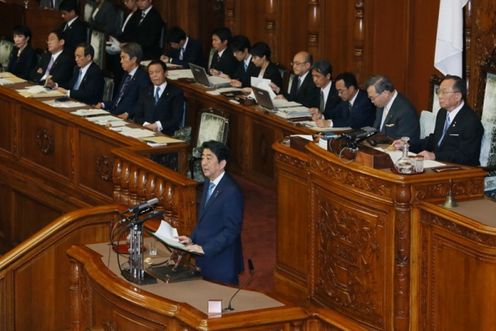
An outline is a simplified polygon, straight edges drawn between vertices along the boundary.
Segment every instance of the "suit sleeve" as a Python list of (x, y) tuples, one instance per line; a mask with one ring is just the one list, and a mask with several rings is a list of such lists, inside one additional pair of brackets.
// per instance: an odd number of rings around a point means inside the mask
[(179, 128), (183, 117), (184, 109), (184, 103), (185, 105), (184, 97), (182, 91), (178, 90), (174, 95), (172, 99), (169, 104), (171, 111), (167, 113), (167, 118), (161, 118), (160, 121), (162, 125), (162, 132), (166, 134), (171, 135)]

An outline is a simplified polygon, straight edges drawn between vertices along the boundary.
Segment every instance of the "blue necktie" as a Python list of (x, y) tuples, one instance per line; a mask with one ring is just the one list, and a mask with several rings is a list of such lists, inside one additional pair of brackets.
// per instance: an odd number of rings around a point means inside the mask
[(155, 100), (155, 104), (157, 104), (160, 98), (160, 96), (159, 91), (160, 93), (160, 87), (158, 86), (157, 88), (156, 86), (154, 98)]
[(437, 145), (440, 146), (446, 134), (447, 130), (448, 130), (451, 123), (449, 113), (446, 113), (446, 119), (444, 124), (443, 131), (441, 138), (439, 140)]
[(119, 104), (122, 99), (131, 80), (132, 76), (128, 74), (125, 78), (121, 86), (118, 97), (115, 103), (114, 104), (114, 108), (116, 108)]
[(206, 199), (206, 203), (208, 202), (214, 190), (216, 185), (212, 182), (210, 182), (208, 190)]
[(80, 69), (79, 72), (79, 74), (76, 82), (73, 87), (73, 90), (79, 90), (81, 82), (82, 82), (83, 74), (82, 69)]

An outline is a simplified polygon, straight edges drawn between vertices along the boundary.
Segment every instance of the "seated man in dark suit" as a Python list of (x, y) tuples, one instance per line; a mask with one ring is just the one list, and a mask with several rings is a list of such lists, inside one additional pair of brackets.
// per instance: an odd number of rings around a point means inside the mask
[(148, 66), (148, 74), (153, 85), (140, 91), (140, 97), (136, 107), (134, 121), (151, 130), (172, 136), (176, 130), (180, 129), (184, 115), (185, 107), (185, 102), (182, 90), (172, 85), (168, 84), (166, 78), (167, 68), (165, 63), (159, 60), (153, 60)]
[(204, 66), (205, 62), (202, 49), (200, 42), (186, 35), (186, 33), (179, 27), (173, 27), (167, 31), (167, 40), (170, 47), (168, 49), (166, 54), (161, 56), (160, 59), (165, 62), (180, 65), (184, 68), (189, 68), (189, 62), (200, 66)]
[(165, 26), (159, 12), (152, 6), (152, 0), (138, 0), (137, 5), (139, 10), (135, 12), (127, 24), (125, 31), (119, 36), (119, 40), (121, 43), (132, 42), (138, 43), (142, 47), (144, 60), (158, 59), (161, 54), (161, 44), (162, 30)]
[(96, 105), (97, 108), (103, 108), (111, 111), (112, 114), (124, 119), (133, 119), (139, 96), (139, 91), (151, 85), (148, 76), (144, 71), (140, 69), (140, 64), (143, 54), (140, 44), (134, 43), (122, 44), (120, 57), (122, 69), (126, 72), (125, 76), (121, 82), (112, 102), (108, 103), (101, 102)]
[(337, 107), (335, 117), (334, 119), (331, 113), (325, 113), (325, 120), (318, 120), (316, 125), (323, 127), (349, 127), (356, 129), (373, 125), (375, 118), (375, 108), (369, 99), (366, 92), (358, 88), (358, 83), (353, 73), (345, 72), (336, 76), (335, 83), (337, 93), (341, 100)]
[(198, 213), (198, 222), (190, 238), (183, 236), (178, 237), (181, 242), (188, 245), (187, 249), (193, 252), (204, 253), (204, 255), (196, 257), (196, 263), (205, 279), (233, 285), (239, 284), (238, 274), (243, 271), (243, 258), (241, 240), (241, 234), (243, 219), (243, 199), (242, 194), (238, 186), (234, 181), (225, 171), (229, 151), (222, 143), (214, 141), (203, 142), (203, 147), (201, 166), (206, 178)]
[(224, 74), (230, 76), (234, 74), (238, 67), (239, 63), (234, 56), (231, 50), (229, 50), (228, 45), (232, 37), (231, 30), (225, 27), (221, 27), (214, 30), (212, 34), (212, 47), (214, 48), (215, 52), (212, 57), (211, 62), (209, 66), (209, 71), (211, 75), (219, 75)]
[(233, 37), (230, 44), (230, 48), (232, 51), (234, 56), (239, 63), (238, 67), (234, 74), (230, 76), (231, 80), (231, 86), (236, 87), (251, 87), (251, 77), (257, 77), (260, 69), (256, 67), (252, 60), (251, 47), (250, 42), (248, 38), (242, 35), (238, 35)]
[(13, 30), (14, 47), (12, 49), (9, 59), (7, 70), (17, 76), (24, 79), (29, 79), (31, 73), (36, 64), (37, 60), (35, 52), (31, 46), (31, 32), (29, 28), (25, 26), (16, 26)]
[(57, 30), (49, 33), (47, 41), (48, 52), (43, 54), (38, 64), (31, 75), (31, 79), (36, 83), (45, 84), (47, 78), (51, 78), (55, 81), (59, 82), (59, 84), (67, 84), (71, 78), (74, 65), (74, 54), (70, 54), (64, 50), (65, 41), (62, 32)]
[[(475, 112), (465, 103), (466, 95), (466, 84), (464, 80), (457, 76), (452, 76), (448, 75), (443, 79), (437, 92), (441, 108), (437, 114), (434, 132), (425, 138), (417, 141), (412, 141), (410, 151), (417, 152), (427, 160), (435, 160), (475, 166), (479, 165), (479, 159), (482, 135), (484, 130), (480, 120)], [(403, 147), (403, 141), (397, 139), (394, 143), (395, 147), (399, 149)]]
[(407, 98), (397, 92), (393, 84), (387, 77), (381, 75), (377, 75), (368, 79), (365, 84), (368, 96), (377, 109), (376, 114), (375, 121), (373, 126), (380, 132), (386, 136), (395, 139), (403, 137), (409, 137), (412, 142), (419, 138), (419, 121), (417, 113), (414, 107)]
[(88, 44), (80, 44), (75, 51), (75, 56), (76, 66), (74, 69), (72, 79), (66, 84), (60, 84), (52, 79), (47, 80), (47, 86), (53, 88), (57, 88), (69, 97), (87, 104), (93, 105), (97, 103), (102, 99), (104, 86), (104, 78), (103, 73), (96, 63), (93, 62), (94, 50), (92, 46)]
[[(327, 60), (319, 60), (312, 65), (311, 76), (314, 83), (319, 89), (320, 97), (318, 107), (311, 107), (309, 110), (312, 115), (312, 119), (320, 126), (332, 127), (343, 126), (347, 125), (338, 125), (337, 121), (341, 116), (340, 109), (337, 107), (340, 101), (335, 85), (332, 80), (332, 66)], [(343, 124), (342, 121), (338, 124)]]
[[(303, 51), (295, 54), (292, 64), (293, 72), (294, 73), (293, 78), (288, 89), (284, 94), (284, 97), (288, 100), (297, 102), (307, 107), (319, 107), (320, 101), (320, 91), (313, 81), (310, 71), (313, 64), (313, 58), (310, 53)], [(280, 88), (272, 87), (276, 93), (281, 93)]]
[(65, 22), (60, 28), (64, 34), (65, 45), (65, 49), (72, 54), (77, 46), (78, 45), (87, 41), (87, 30), (86, 25), (79, 17), (79, 8), (78, 4), (76, 0), (63, 0), (60, 4), (59, 8), (61, 15)]

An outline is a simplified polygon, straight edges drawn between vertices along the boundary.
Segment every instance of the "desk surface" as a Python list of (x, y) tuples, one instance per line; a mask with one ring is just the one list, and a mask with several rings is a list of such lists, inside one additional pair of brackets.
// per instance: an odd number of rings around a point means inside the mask
[[(207, 308), (208, 300), (213, 299), (218, 300), (222, 300), (222, 309), (226, 308), (230, 299), (237, 290), (237, 288), (222, 285), (199, 279), (194, 279), (181, 282), (171, 283), (165, 283), (159, 279), (156, 284), (146, 285), (134, 285), (146, 291), (167, 299), (180, 303), (186, 303), (207, 315)], [(262, 293), (248, 290), (241, 290), (232, 301), (232, 306), (236, 309), (232, 312), (242, 312), (261, 309), (280, 307), (284, 307), (284, 304)], [(108, 266), (111, 271), (122, 279), (124, 279), (120, 274), (117, 262), (116, 254), (110, 249), (108, 244), (96, 244), (87, 246), (102, 256), (102, 260), (105, 264), (109, 263)], [(162, 260), (168, 255), (164, 246), (157, 241), (158, 245), (158, 257), (153, 258)], [(121, 263), (125, 261), (125, 258), (120, 260)], [(111, 252), (109, 260), (109, 251)], [(145, 241), (152, 239), (146, 239)], [(231, 312), (224, 313), (227, 314)]]
[(474, 220), (484, 225), (491, 227), (496, 227), (496, 201), (486, 198), (482, 198), (484, 199), (480, 199), (465, 201), (457, 202), (459, 206), (447, 209), (451, 211), (466, 217)]

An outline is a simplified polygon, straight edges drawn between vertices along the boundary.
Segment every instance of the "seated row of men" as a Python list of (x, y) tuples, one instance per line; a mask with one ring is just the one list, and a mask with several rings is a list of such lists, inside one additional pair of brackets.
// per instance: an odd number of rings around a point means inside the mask
[[(365, 84), (366, 91), (360, 90), (355, 76), (348, 72), (340, 73), (333, 81), (331, 64), (325, 60), (313, 61), (312, 55), (304, 51), (295, 54), (292, 64), (293, 76), (286, 91), (283, 89), (280, 71), (270, 60), (271, 52), (267, 43), (259, 42), (251, 46), (249, 40), (243, 36), (232, 37), (229, 28), (217, 28), (212, 34), (212, 46), (215, 50), (209, 68), (210, 74), (229, 77), (233, 86), (250, 87), (251, 77), (263, 77), (271, 80), (271, 87), (278, 96), (307, 106), (318, 126), (359, 128), (373, 125), (377, 130), (394, 139), (409, 137), (412, 151), (419, 152), (426, 158), (472, 165), (477, 165), (483, 128), (475, 113), (465, 104), (466, 90), (465, 82), (460, 77), (446, 76), (439, 91), (440, 104), (443, 109), (438, 113), (435, 132), (425, 139), (419, 140), (419, 120), (416, 110), (406, 97), (399, 93), (388, 79), (381, 75), (370, 77)], [(165, 78), (166, 67), (164, 62), (178, 63), (185, 66), (190, 62), (201, 63), (200, 52), (191, 52), (194, 42), (179, 28), (173, 28), (180, 40), (170, 41), (172, 47), (162, 60), (152, 62), (154, 69), (160, 65), (164, 74), (163, 80), (152, 78), (152, 71), (149, 66), (149, 78), (138, 68), (143, 55), (141, 47), (134, 43), (122, 44), (120, 56), (121, 67), (126, 74), (111, 105), (101, 103), (102, 88), (97, 87), (104, 83), (91, 83), (91, 89), (96, 92), (86, 94), (79, 91), (93, 71), (102, 77), (101, 72), (92, 62), (93, 53), (91, 47), (82, 45), (76, 49), (75, 54), (78, 69), (71, 75), (69, 55), (63, 55), (64, 35), (56, 31), (50, 33), (47, 43), (49, 52), (43, 56), (32, 77), (37, 82), (67, 89), (68, 96), (105, 108), (122, 117), (145, 122), (151, 128), (171, 135), (178, 126), (178, 118), (182, 118), (184, 99), (181, 92), (177, 92), (177, 109), (162, 111), (166, 113), (171, 112), (173, 125), (160, 124), (143, 119), (141, 107), (145, 105), (150, 109), (157, 92), (149, 89), (139, 98), (139, 91), (144, 89), (150, 78), (155, 86), (166, 84), (158, 93), (159, 97), (167, 86)], [(143, 102), (144, 97), (148, 97), (148, 102)], [(401, 147), (398, 141), (394, 145)]]

